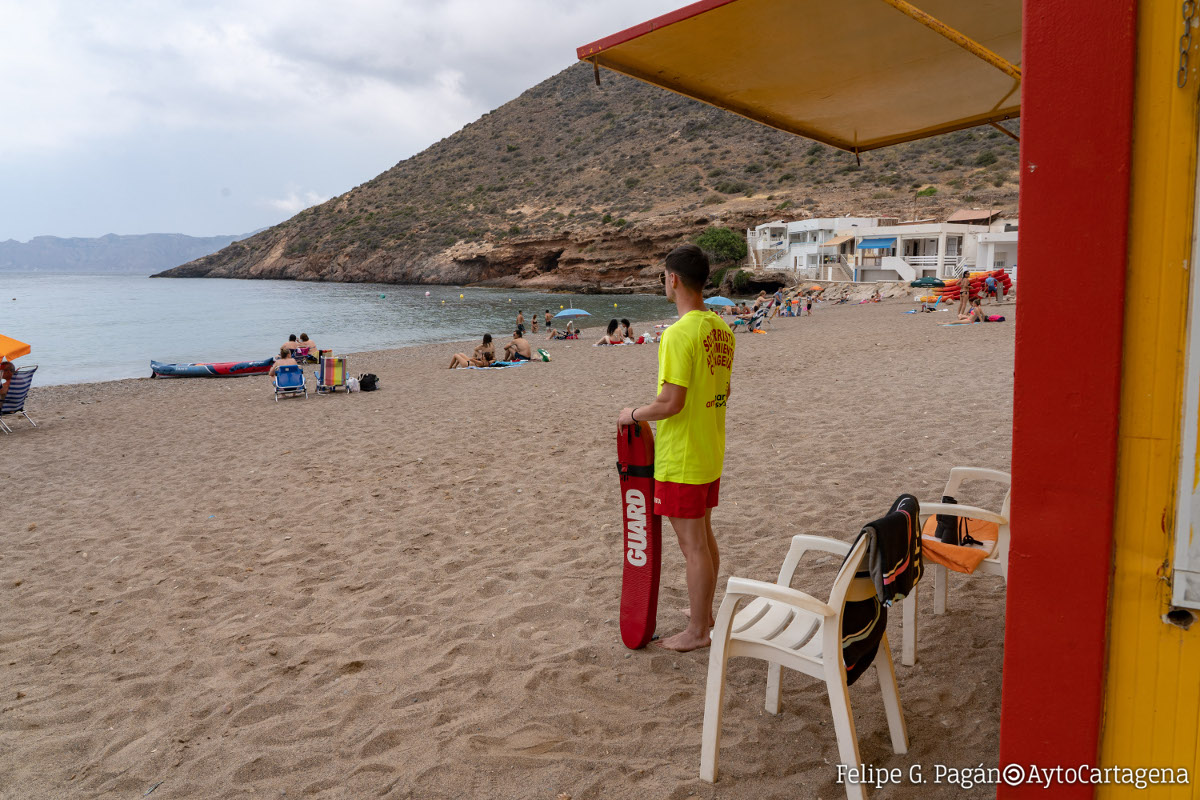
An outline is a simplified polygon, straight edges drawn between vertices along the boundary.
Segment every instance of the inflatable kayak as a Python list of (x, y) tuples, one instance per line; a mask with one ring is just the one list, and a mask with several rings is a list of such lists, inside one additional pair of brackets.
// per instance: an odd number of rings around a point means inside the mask
[(151, 360), (152, 377), (211, 377), (265, 374), (269, 371), (273, 361), (272, 357), (259, 361), (180, 364), (169, 364)]

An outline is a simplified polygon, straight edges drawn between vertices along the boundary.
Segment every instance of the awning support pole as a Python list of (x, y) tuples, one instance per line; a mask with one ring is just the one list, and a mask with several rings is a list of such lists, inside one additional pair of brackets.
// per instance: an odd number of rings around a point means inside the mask
[(594, 71), (594, 78), (596, 86), (599, 87), (601, 86), (600, 75), (598, 66), (598, 62), (594, 58), (590, 60), (593, 65)]
[(1019, 142), (1020, 140), (1019, 136), (1011, 131), (1010, 131), (996, 122), (989, 122), (988, 124), (1006, 135)]
[(1021, 69), (992, 51), (904, 0), (882, 0), (886, 3), (907, 16), (927, 27), (1017, 80), (1021, 81)]

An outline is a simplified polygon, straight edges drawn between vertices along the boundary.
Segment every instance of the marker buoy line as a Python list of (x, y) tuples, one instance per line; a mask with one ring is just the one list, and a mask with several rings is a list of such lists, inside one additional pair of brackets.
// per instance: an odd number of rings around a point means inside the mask
[(630, 649), (641, 649), (652, 639), (655, 630), (661, 563), (661, 517), (653, 512), (654, 476), (654, 439), (649, 423), (643, 421), (627, 426), (618, 426), (617, 445), (623, 519), (622, 550), (623, 573), (619, 617), (622, 643)]

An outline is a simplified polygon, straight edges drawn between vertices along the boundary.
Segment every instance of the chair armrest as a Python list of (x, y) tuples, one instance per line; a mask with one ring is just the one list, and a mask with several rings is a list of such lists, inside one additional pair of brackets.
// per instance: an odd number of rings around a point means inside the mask
[(744, 596), (761, 597), (779, 602), (799, 608), (822, 617), (835, 617), (837, 612), (827, 604), (803, 592), (778, 584), (742, 578), (730, 577), (727, 583), (725, 596), (735, 598)]
[(1007, 518), (993, 512), (977, 507), (958, 504), (932, 503), (921, 503), (920, 508), (920, 515), (924, 518), (937, 514), (943, 514), (958, 517), (975, 519), (992, 522), (1002, 525), (1008, 525)]

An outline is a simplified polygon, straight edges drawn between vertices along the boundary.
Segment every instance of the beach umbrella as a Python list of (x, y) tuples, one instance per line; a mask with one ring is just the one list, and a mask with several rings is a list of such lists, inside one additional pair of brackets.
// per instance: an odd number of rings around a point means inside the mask
[(733, 306), (736, 304), (731, 300), (722, 296), (715, 296), (704, 300), (704, 304), (715, 306)]
[(589, 312), (587, 312), (581, 309), (570, 308), (563, 310), (554, 315), (555, 318), (563, 317), (586, 316), (590, 316)]
[(30, 353), (31, 349), (30, 345), (11, 338), (6, 336), (0, 335), (0, 355), (10, 361)]

